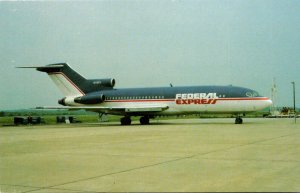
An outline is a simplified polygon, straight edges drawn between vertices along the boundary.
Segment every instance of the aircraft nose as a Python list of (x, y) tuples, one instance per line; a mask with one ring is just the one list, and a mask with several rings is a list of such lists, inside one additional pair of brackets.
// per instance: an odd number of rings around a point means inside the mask
[(272, 100), (268, 98), (269, 99), (265, 100), (264, 104), (265, 108), (271, 106), (273, 104)]

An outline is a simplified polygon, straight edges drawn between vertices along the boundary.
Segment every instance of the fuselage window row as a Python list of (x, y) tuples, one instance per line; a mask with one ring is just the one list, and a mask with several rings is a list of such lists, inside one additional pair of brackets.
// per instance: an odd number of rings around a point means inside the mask
[(128, 97), (128, 96), (126, 97), (107, 97), (108, 100), (122, 100), (131, 99), (129, 100), (136, 99), (164, 99), (164, 96), (134, 96)]

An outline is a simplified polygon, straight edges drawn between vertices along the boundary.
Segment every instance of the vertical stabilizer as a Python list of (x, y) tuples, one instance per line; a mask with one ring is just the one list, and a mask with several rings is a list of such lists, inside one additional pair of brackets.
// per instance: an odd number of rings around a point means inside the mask
[(38, 71), (45, 72), (49, 75), (52, 80), (60, 90), (65, 96), (73, 96), (84, 95), (84, 91), (80, 88), (80, 86), (86, 79), (79, 74), (71, 68), (68, 64), (64, 63), (60, 63), (56, 64), (52, 64), (45, 66), (36, 68)]
[(75, 71), (66, 63), (57, 63), (55, 64), (51, 64), (44, 66), (40, 66), (20, 67), (17, 68), (34, 68), (39, 71), (47, 73), (56, 85), (65, 96), (81, 96), (85, 94), (84, 89), (80, 86), (86, 82), (86, 79)]
[(56, 85), (65, 96), (82, 96), (88, 93), (93, 92), (110, 89), (114, 89), (113, 88), (115, 84), (115, 80), (111, 78), (109, 79), (92, 79), (88, 80), (75, 71), (66, 63), (58, 63), (54, 64), (50, 64), (45, 66), (43, 66), (17, 67), (20, 68), (34, 68), (39, 71), (47, 73)]

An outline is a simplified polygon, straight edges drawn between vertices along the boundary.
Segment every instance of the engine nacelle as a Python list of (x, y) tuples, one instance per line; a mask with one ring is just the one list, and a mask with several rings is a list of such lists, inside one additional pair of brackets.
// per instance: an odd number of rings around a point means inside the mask
[(66, 101), (66, 97), (65, 97), (63, 98), (59, 100), (58, 99), (58, 104), (65, 106), (67, 106), (65, 99)]
[(58, 101), (59, 104), (65, 106), (75, 106), (79, 104), (96, 104), (101, 103), (105, 101), (105, 95), (101, 94), (94, 94), (92, 95), (86, 95), (78, 97), (65, 97), (59, 100)]
[(74, 102), (74, 97), (65, 97), (59, 100), (58, 101), (59, 104), (65, 106), (74, 106), (79, 104)]
[(100, 94), (96, 95), (86, 95), (78, 97), (77, 96), (74, 100), (75, 103), (86, 104), (96, 104), (101, 103), (105, 101), (105, 96), (103, 94)]
[(107, 79), (96, 79), (88, 80), (92, 85), (100, 87), (109, 88), (113, 88), (115, 85), (115, 79), (111, 78)]

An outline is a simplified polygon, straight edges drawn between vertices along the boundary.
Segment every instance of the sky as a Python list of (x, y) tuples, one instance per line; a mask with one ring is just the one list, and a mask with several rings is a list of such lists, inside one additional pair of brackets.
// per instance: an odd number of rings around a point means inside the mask
[(292, 106), (292, 81), (296, 82), (297, 107), (300, 107), (300, 0), (294, 0), (176, 0), (135, 0), (109, 0), (105, 1), (0, 1), (0, 110), (31, 108), (38, 106), (57, 105), (57, 100), (64, 96), (59, 91), (45, 73), (41, 73), (31, 69), (15, 69), (16, 66), (44, 65), (53, 63), (66, 62), (86, 78), (116, 78), (116, 88), (143, 87), (155, 87), (168, 86), (171, 82), (174, 86), (215, 85), (231, 85), (240, 86), (256, 90), (262, 95), (271, 97), (271, 89), (274, 77), (277, 85), (277, 106)]

